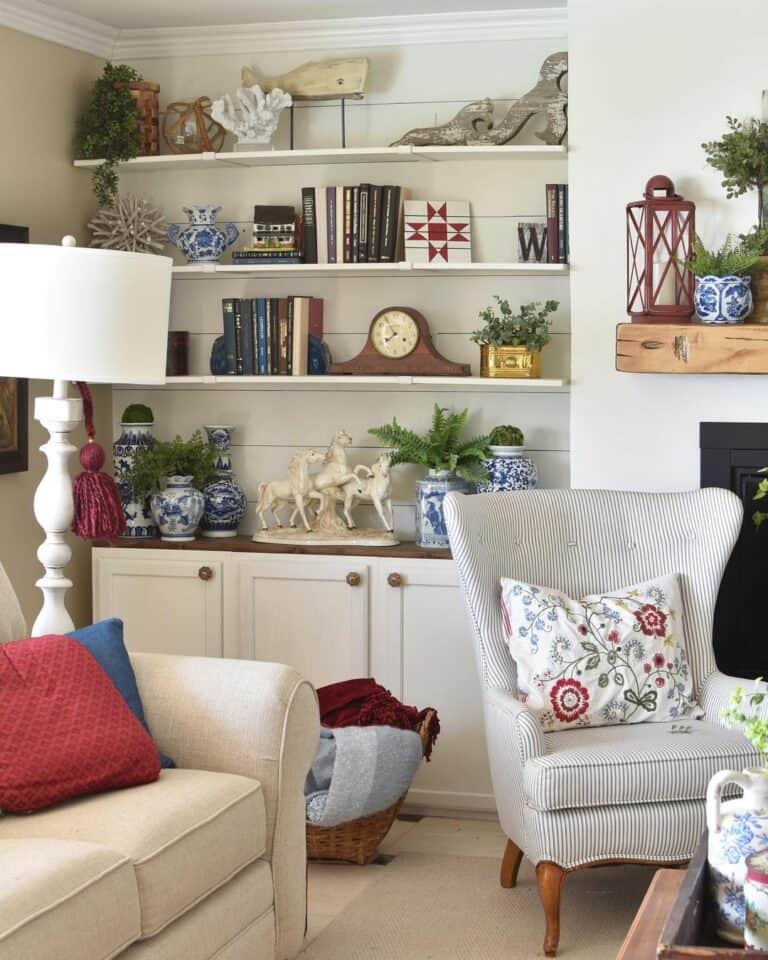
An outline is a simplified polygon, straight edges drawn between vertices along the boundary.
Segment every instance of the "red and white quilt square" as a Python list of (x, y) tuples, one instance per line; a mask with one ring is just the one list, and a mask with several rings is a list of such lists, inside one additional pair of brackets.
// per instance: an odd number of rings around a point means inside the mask
[(472, 261), (471, 248), (470, 204), (464, 201), (431, 201), (411, 200), (404, 203), (405, 243), (405, 260), (416, 263), (468, 263)]

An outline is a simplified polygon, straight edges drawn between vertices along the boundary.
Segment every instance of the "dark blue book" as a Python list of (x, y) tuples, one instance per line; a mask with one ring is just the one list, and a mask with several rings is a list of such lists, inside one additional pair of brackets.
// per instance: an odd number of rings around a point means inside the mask
[(243, 375), (251, 376), (255, 374), (256, 370), (255, 366), (254, 333), (251, 303), (251, 299), (239, 299), (239, 304), (241, 323), (241, 339), (242, 371)]
[(257, 361), (257, 371), (258, 375), (268, 375), (267, 352), (267, 333), (266, 310), (266, 302), (265, 298), (258, 298), (253, 301), (255, 305)]
[(235, 310), (236, 298), (223, 298), (222, 303), (223, 329), (225, 344), (226, 374), (233, 375), (236, 373), (236, 343), (235, 320)]

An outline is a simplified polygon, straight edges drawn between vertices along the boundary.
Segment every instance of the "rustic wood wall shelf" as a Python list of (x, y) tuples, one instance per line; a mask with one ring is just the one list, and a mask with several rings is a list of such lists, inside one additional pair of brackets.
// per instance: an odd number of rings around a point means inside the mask
[(750, 324), (719, 326), (695, 324), (660, 324), (622, 323), (617, 326), (616, 339), (616, 369), (621, 372), (638, 373), (740, 374), (768, 374), (768, 325)]

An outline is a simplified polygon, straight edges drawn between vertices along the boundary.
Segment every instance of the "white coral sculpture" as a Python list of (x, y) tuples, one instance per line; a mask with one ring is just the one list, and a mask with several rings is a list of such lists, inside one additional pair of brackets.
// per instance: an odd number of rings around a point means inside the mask
[(238, 142), (269, 143), (277, 128), (281, 111), (287, 107), (292, 106), (292, 96), (277, 88), (265, 95), (259, 83), (247, 88), (241, 87), (236, 92), (237, 106), (229, 93), (222, 98), (213, 102), (211, 112), (212, 118), (237, 136)]
[(88, 224), (93, 235), (90, 246), (123, 251), (146, 253), (162, 253), (166, 239), (167, 224), (161, 211), (148, 201), (131, 195), (117, 196), (113, 206), (101, 208)]

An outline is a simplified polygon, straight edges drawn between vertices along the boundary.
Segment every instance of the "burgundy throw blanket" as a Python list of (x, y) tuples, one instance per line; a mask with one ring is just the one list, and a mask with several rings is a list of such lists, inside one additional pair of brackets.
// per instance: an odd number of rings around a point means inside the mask
[[(327, 685), (317, 690), (322, 726), (329, 727), (388, 725), (403, 729), (417, 729), (431, 707), (420, 710), (416, 707), (404, 705), (387, 690), (371, 678), (359, 678)], [(433, 747), (440, 730), (439, 718), (435, 710), (430, 720), (425, 748), (425, 758), (429, 762)]]

